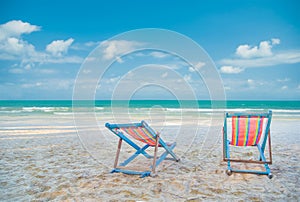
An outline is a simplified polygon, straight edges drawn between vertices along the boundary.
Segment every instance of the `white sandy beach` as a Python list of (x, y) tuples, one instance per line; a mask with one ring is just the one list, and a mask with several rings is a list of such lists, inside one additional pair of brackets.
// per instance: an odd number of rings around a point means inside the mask
[[(117, 138), (104, 127), (106, 121), (113, 120), (109, 117), (97, 116), (100, 128), (98, 131), (90, 128), (81, 128), (81, 133), (86, 132), (88, 138), (84, 140), (91, 145), (84, 145), (92, 149), (86, 150), (81, 143), (71, 114), (59, 115), (32, 115), (25, 116), (13, 115), (8, 116), (2, 115), (0, 123), (0, 157), (0, 201), (150, 201), (264, 201), (300, 201), (300, 159), (299, 155), (300, 151), (300, 117), (274, 116), (271, 126), (273, 163), (270, 167), (274, 176), (271, 180), (264, 176), (245, 174), (234, 174), (230, 176), (225, 175), (226, 163), (222, 161), (222, 140), (221, 127), (223, 120), (216, 121), (212, 124), (204, 117), (198, 120), (199, 127), (196, 134), (192, 124), (194, 120), (179, 121), (172, 117), (165, 122), (163, 128), (160, 122), (153, 119), (150, 124), (154, 129), (161, 130), (161, 136), (166, 140), (176, 140), (177, 144), (174, 152), (180, 156), (181, 161), (177, 163), (164, 162), (157, 168), (157, 176), (142, 178), (136, 175), (114, 174), (109, 173), (112, 167), (117, 146)], [(124, 145), (121, 157), (133, 151)], [(256, 165), (252, 167), (247, 164), (247, 168), (261, 168)], [(175, 136), (170, 135), (177, 132), (180, 127), (180, 133)], [(246, 158), (250, 156), (249, 152), (244, 154)], [(208, 136), (207, 131), (210, 126), (211, 131)], [(138, 159), (143, 162), (147, 159)], [(241, 169), (246, 167), (242, 164)], [(92, 153), (93, 157), (88, 153)]]

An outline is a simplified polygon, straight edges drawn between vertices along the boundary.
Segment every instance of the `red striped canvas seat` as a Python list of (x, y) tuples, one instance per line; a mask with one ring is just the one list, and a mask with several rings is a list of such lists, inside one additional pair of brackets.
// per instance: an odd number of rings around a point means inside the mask
[(138, 140), (147, 144), (151, 146), (155, 146), (156, 142), (156, 140), (154, 136), (150, 133), (149, 132), (145, 127), (123, 127), (119, 129), (125, 132), (137, 140)]
[(247, 116), (233, 116), (232, 119), (232, 139), (230, 143), (231, 145), (238, 146), (254, 146), (258, 144), (260, 140), (262, 133), (264, 125), (264, 119), (268, 119), (267, 118), (258, 116), (251, 116), (251, 118)]

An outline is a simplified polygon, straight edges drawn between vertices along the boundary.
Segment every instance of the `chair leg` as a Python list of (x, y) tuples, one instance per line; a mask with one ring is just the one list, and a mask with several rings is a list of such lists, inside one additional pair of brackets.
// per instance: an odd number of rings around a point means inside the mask
[(227, 167), (226, 174), (230, 176), (232, 173), (232, 171), (230, 163), (230, 153), (229, 148), (230, 150), (229, 142), (227, 139), (226, 144), (226, 158), (228, 159), (227, 163)]
[(272, 155), (271, 142), (271, 135), (269, 130), (268, 137), (269, 149), (269, 153), (270, 163), (268, 164), (272, 164)]
[[(157, 158), (155, 167), (156, 166), (158, 166), (165, 158), (166, 160), (167, 155), (171, 154), (166, 150), (163, 154), (161, 154), (159, 158)], [(172, 151), (176, 145), (175, 141), (171, 146), (168, 147), (169, 150)], [(170, 159), (168, 160), (174, 160), (178, 162), (177, 159), (172, 158)]]
[[(260, 153), (260, 159), (262, 159), (262, 161), (266, 162), (266, 158), (265, 157), (264, 152), (258, 143), (257, 147)], [(266, 163), (264, 164), (266, 171), (266, 173), (270, 179), (274, 176), (273, 175), (272, 176), (271, 171), (268, 165), (268, 163)]]
[(225, 141), (225, 137), (224, 126), (223, 128), (223, 132), (222, 136), (223, 140), (223, 159), (224, 161), (226, 157), (227, 159), (225, 152), (226, 154), (226, 150), (225, 147), (226, 149), (227, 137), (226, 139), (226, 143)]
[(120, 138), (119, 140), (118, 147), (115, 159), (114, 165), (114, 169), (117, 167), (119, 156), (121, 148), (122, 143), (122, 139)]
[(157, 153), (159, 141), (159, 134), (157, 134), (156, 137), (156, 143), (154, 153), (153, 163), (152, 168), (152, 173), (155, 174), (156, 163), (157, 157)]

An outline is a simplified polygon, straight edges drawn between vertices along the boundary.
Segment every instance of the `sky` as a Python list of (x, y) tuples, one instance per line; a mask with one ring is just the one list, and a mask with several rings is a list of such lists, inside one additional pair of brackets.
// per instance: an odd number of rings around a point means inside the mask
[[(300, 12), (300, 2), (295, 0), (263, 1), (259, 0), (243, 1), (223, 1), (219, 0), (205, 1), (148, 0), (116, 1), (61, 1), (55, 0), (27, 1), (3, 0), (0, 5), (0, 100), (71, 100), (74, 96), (74, 87), (88, 81), (77, 82), (83, 73), (91, 75), (97, 80), (90, 89), (95, 99), (111, 99), (115, 97), (125, 99), (120, 94), (129, 93), (129, 99), (189, 99), (193, 96), (197, 99), (212, 99), (216, 90), (213, 83), (221, 82), (227, 100), (300, 100)], [(153, 35), (148, 32), (150, 38), (168, 47), (154, 49), (151, 43), (134, 31), (147, 29), (170, 30), (170, 37), (160, 42), (160, 33)], [(102, 62), (95, 63), (94, 69), (90, 70), (84, 67), (96, 51)], [(175, 54), (165, 50), (178, 42), (174, 39), (180, 35), (183, 39)], [(199, 54), (202, 58), (197, 61), (186, 61), (186, 57), (179, 54)], [(206, 76), (207, 68), (214, 68), (217, 73), (214, 77), (216, 81)], [(203, 51), (192, 49), (187, 45), (191, 41), (200, 46)], [(108, 66), (101, 66), (107, 61), (114, 61)], [(130, 36), (122, 38), (128, 31)], [(209, 65), (209, 59), (214, 63)], [(79, 89), (84, 92), (82, 85)], [(100, 68), (102, 73), (97, 73)]]

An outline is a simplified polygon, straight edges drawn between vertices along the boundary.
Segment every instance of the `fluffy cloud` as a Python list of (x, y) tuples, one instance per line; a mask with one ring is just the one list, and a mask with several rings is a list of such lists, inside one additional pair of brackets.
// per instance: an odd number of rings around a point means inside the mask
[(225, 66), (239, 67), (243, 69), (250, 67), (261, 67), (272, 66), (282, 64), (294, 64), (300, 62), (300, 50), (288, 50), (282, 51), (272, 52), (272, 47), (275, 45), (280, 44), (280, 39), (274, 38), (269, 41), (262, 41), (259, 46), (251, 47), (248, 45), (240, 45), (237, 49), (235, 54), (239, 57), (231, 58), (227, 58), (220, 61), (219, 62), (220, 65)]
[(283, 83), (290, 81), (290, 78), (286, 78), (282, 79), (277, 79), (278, 82)]
[(63, 56), (61, 55), (66, 54), (71, 44), (73, 43), (74, 39), (72, 38), (69, 39), (64, 41), (65, 40), (57, 40), (52, 42), (46, 46), (46, 51), (50, 53), (55, 56)]
[(194, 63), (194, 67), (198, 70), (200, 70), (204, 65), (205, 67), (206, 63), (199, 61), (201, 62), (199, 62), (195, 64)]
[(188, 70), (190, 71), (188, 72), (195, 72), (196, 71), (194, 67), (190, 66)]
[(274, 54), (272, 56), (259, 58), (245, 59), (224, 59), (219, 62), (221, 65), (232, 66), (237, 66), (245, 68), (252, 67), (261, 67), (272, 66), (282, 64), (292, 64), (299, 63), (300, 61), (300, 50), (293, 50), (289, 51), (286, 51)]
[(101, 42), (100, 46), (103, 48), (103, 53), (104, 53), (103, 57), (105, 60), (109, 60), (117, 57), (134, 50), (143, 44), (140, 43), (135, 41), (119, 40), (112, 40), (110, 41), (105, 41)]
[(29, 55), (35, 52), (35, 47), (27, 42), (17, 38), (11, 37), (10, 37), (0, 42), (0, 48), (1, 52), (5, 52), (6, 54), (10, 54), (16, 56)]
[(250, 79), (248, 79), (247, 82), (249, 85), (254, 85), (255, 84), (254, 80)]
[(23, 22), (19, 20), (13, 20), (1, 25), (0, 26), (0, 53), (2, 57), (0, 58), (5, 59), (14, 59), (18, 56), (19, 57), (25, 55), (29, 55), (34, 53), (35, 51), (35, 47), (31, 44), (25, 41), (20, 38), (22, 34), (29, 34), (35, 31), (39, 31), (41, 27), (34, 25), (32, 25), (26, 22)]
[(4, 40), (10, 37), (19, 37), (23, 34), (28, 34), (35, 31), (39, 31), (40, 29), (40, 27), (35, 25), (32, 25), (26, 22), (23, 22), (19, 20), (13, 20), (1, 25), (0, 26), (0, 41), (3, 40)]
[(242, 72), (243, 70), (242, 68), (230, 66), (222, 66), (220, 69), (221, 73), (230, 74), (236, 74)]
[(183, 79), (187, 82), (192, 82), (192, 80), (191, 75), (184, 75)]
[(276, 45), (280, 44), (280, 39), (276, 38), (272, 38), (274, 39), (271, 39), (272, 43), (272, 45)]
[(162, 52), (154, 51), (150, 53), (151, 56), (155, 58), (164, 58), (169, 56), (170, 55)]
[(162, 74), (161, 77), (162, 78), (166, 78), (168, 76), (168, 72), (166, 72)]
[(280, 39), (274, 38), (275, 39), (271, 39), (271, 41), (261, 41), (259, 45), (260, 46), (256, 46), (252, 47), (251, 46), (247, 44), (243, 45), (240, 45), (236, 50), (236, 55), (242, 58), (249, 58), (262, 57), (271, 56), (272, 54), (272, 50), (273, 45), (276, 45), (280, 43)]
[[(20, 67), (25, 68), (22, 70), (26, 70), (30, 69), (28, 65), (32, 66), (35, 63), (80, 63), (84, 60), (80, 57), (74, 56), (56, 57), (61, 56), (67, 52), (74, 39), (71, 38), (65, 41), (61, 40), (54, 41), (47, 46), (45, 51), (36, 51), (34, 45), (21, 38), (25, 34), (29, 34), (36, 31), (38, 31), (42, 28), (39, 26), (33, 25), (27, 22), (23, 22), (19, 20), (13, 20), (1, 25), (0, 26), (0, 60), (11, 60), (20, 61)], [(19, 69), (12, 72), (20, 73)]]
[(88, 47), (92, 47), (96, 46), (100, 44), (100, 42), (96, 41), (98, 42), (92, 41), (90, 41), (83, 44)]
[(119, 81), (121, 77), (119, 76), (115, 76), (117, 77), (108, 78), (106, 81), (106, 83), (110, 84), (115, 83)]
[(200, 69), (206, 65), (206, 63), (199, 61), (201, 62), (195, 63), (192, 64), (194, 65), (189, 67), (189, 72), (193, 72), (200, 71)]

